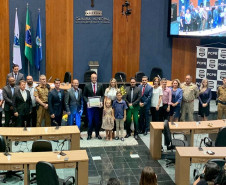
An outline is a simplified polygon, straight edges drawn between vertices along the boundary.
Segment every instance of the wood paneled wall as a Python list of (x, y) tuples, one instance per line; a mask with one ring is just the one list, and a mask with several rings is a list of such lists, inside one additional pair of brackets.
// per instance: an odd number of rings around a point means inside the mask
[(139, 71), (140, 44), (140, 39), (141, 7), (141, 1), (139, 0), (134, 0), (129, 2), (131, 3), (130, 7), (132, 10), (132, 14), (127, 17), (121, 13), (123, 1), (121, 0), (114, 0), (113, 11), (113, 52), (112, 75), (114, 76), (116, 72), (125, 72), (127, 75), (127, 82), (133, 75), (134, 77), (135, 73)]
[(71, 72), (72, 76), (73, 74), (73, 18), (73, 0), (46, 0), (46, 75), (48, 79), (52, 75), (52, 82), (56, 78), (60, 78), (63, 82), (64, 75), (66, 71)]
[(173, 39), (172, 54), (172, 70), (171, 79), (173, 79), (177, 78), (181, 81), (183, 82), (185, 80), (185, 76), (188, 74), (192, 75), (193, 77), (193, 81), (195, 81), (196, 69), (196, 46), (199, 46), (200, 44), (200, 39), (196, 38), (193, 39), (189, 38), (175, 38)]
[(10, 62), (9, 64), (10, 58), (9, 53), (10, 49), (9, 42), (9, 7), (8, 0), (0, 0), (0, 39), (0, 78), (0, 88), (4, 87), (6, 82), (6, 77), (10, 70)]

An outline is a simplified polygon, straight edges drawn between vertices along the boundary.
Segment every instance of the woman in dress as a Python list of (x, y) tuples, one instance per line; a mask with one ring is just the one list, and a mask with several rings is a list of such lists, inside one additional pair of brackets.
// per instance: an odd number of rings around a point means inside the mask
[(209, 116), (210, 108), (210, 104), (209, 106), (212, 97), (212, 93), (210, 88), (208, 86), (208, 79), (203, 79), (201, 83), (201, 85), (199, 91), (199, 98), (198, 96), (199, 102), (199, 110), (198, 114), (202, 117), (202, 121), (206, 121), (208, 120), (207, 117)]

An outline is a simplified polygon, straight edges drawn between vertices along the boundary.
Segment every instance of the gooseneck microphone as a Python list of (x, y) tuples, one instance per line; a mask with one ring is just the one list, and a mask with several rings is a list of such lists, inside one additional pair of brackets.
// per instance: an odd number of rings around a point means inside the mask
[(55, 129), (59, 129), (59, 125), (54, 119), (53, 122), (56, 126)]
[(63, 156), (67, 155), (62, 151), (63, 149), (63, 147), (65, 143), (66, 140), (67, 142), (67, 139), (63, 139), (65, 140), (58, 146), (62, 145), (61, 150), (60, 148), (60, 153), (58, 153), (62, 156)]
[(24, 121), (24, 131), (27, 131), (27, 123), (28, 122)]
[(175, 125), (174, 121), (173, 121), (176, 113), (174, 111), (172, 118), (171, 125)]
[(205, 139), (201, 139), (201, 141), (198, 149), (200, 150), (198, 151), (203, 151), (203, 148), (201, 147), (202, 143), (204, 140)]

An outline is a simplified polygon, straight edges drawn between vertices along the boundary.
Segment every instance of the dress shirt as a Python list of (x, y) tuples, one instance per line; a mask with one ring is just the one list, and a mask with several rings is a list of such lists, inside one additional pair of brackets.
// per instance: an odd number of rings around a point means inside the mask
[(61, 101), (62, 98), (60, 90), (59, 91), (57, 90), (60, 101)]
[(31, 98), (32, 102), (32, 107), (35, 107), (36, 105), (36, 100), (34, 94), (34, 90), (37, 85), (33, 83), (32, 86), (28, 86), (27, 83), (25, 89), (29, 91), (30, 93)]
[(14, 94), (15, 88), (11, 86), (10, 86), (12, 94), (13, 97)]
[(73, 89), (75, 94), (75, 98), (78, 99), (78, 89)]
[(15, 74), (17, 73), (13, 73), (13, 78), (14, 76), (15, 80), (17, 80), (18, 74), (19, 73)]
[(21, 94), (25, 102), (26, 102), (27, 98), (27, 94), (26, 90), (22, 90), (20, 89)]
[(146, 86), (147, 85), (142, 85), (142, 96), (143, 96)]
[(171, 89), (167, 87), (164, 89), (163, 88), (163, 93), (162, 100), (163, 104), (169, 104), (170, 106), (172, 97)]

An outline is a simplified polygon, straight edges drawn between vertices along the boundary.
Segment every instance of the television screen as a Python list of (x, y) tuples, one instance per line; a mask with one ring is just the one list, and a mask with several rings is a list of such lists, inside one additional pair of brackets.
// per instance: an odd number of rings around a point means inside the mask
[(171, 0), (170, 23), (170, 35), (181, 36), (226, 36), (226, 0), (212, 0)]

